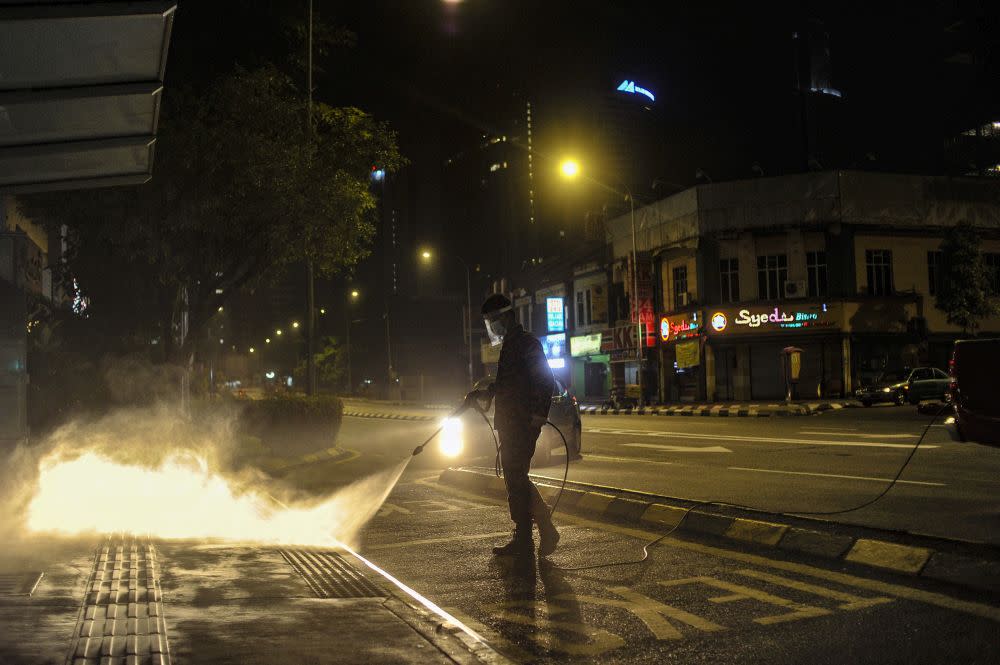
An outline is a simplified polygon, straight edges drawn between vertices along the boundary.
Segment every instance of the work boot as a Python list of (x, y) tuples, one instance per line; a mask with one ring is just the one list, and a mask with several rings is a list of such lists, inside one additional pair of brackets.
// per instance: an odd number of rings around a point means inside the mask
[(552, 521), (550, 520), (538, 525), (539, 533), (539, 544), (538, 553), (540, 557), (546, 557), (554, 552), (560, 539), (560, 535)]
[(514, 529), (512, 540), (505, 545), (493, 547), (493, 554), (497, 556), (514, 556), (533, 553), (534, 545), (530, 525), (526, 528), (522, 527), (518, 527)]

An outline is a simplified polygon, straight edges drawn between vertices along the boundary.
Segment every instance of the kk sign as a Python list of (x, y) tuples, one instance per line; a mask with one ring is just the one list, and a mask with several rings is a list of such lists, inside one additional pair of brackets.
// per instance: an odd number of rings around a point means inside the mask
[(761, 334), (782, 331), (791, 331), (803, 332), (841, 327), (841, 314), (839, 304), (831, 305), (825, 304), (799, 305), (787, 308), (782, 306), (715, 310), (709, 317), (708, 328), (713, 334), (752, 333)]

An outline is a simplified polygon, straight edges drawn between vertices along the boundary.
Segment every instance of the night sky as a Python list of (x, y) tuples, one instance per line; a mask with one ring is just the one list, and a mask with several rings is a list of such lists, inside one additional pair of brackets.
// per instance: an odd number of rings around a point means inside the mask
[[(419, 190), (412, 214), (418, 225), (432, 227), (442, 195), (440, 175), (444, 159), (471, 145), (481, 134), (504, 130), (496, 121), (504, 96), (517, 89), (532, 99), (562, 99), (567, 127), (573, 123), (574, 101), (586, 92), (610, 91), (624, 78), (641, 81), (657, 94), (655, 109), (666, 150), (657, 175), (671, 184), (661, 195), (705, 181), (694, 174), (700, 169), (716, 181), (754, 177), (755, 162), (767, 177), (803, 170), (792, 34), (818, 19), (829, 36), (833, 86), (844, 92), (824, 130), (829, 151), (821, 168), (856, 168), (903, 172), (941, 173), (945, 139), (986, 120), (1000, 120), (1000, 2), (803, 2), (795, 3), (631, 2), (487, 0), (376, 0), (357, 2), (315, 0), (316, 20), (352, 32), (354, 44), (335, 47), (317, 59), (316, 98), (333, 105), (356, 105), (393, 124), (403, 152), (411, 161), (409, 177)], [(305, 26), (308, 2), (179, 0), (165, 89), (186, 83), (203, 84), (239, 63), (249, 68), (265, 60), (285, 61), (290, 48), (304, 54), (305, 44), (288, 35)], [(474, 262), (492, 250), (488, 237), (475, 247), (441, 247)], [(464, 277), (455, 271), (445, 277), (455, 297), (464, 296)], [(558, 126), (565, 119), (548, 117), (548, 124)]]
[[(693, 184), (695, 168), (701, 167), (716, 180), (751, 176), (750, 165), (757, 160), (770, 176), (798, 166), (789, 153), (796, 138), (791, 34), (810, 18), (821, 19), (830, 35), (834, 84), (844, 92), (842, 137), (858, 160), (873, 152), (878, 159), (868, 167), (907, 171), (933, 170), (944, 137), (971, 126), (976, 116), (1000, 113), (1000, 86), (996, 85), (1000, 10), (991, 2), (948, 3), (866, 2), (758, 3), (525, 2), (521, 0), (427, 0), (348, 2), (315, 1), (316, 19), (351, 30), (357, 38), (354, 47), (336, 49), (316, 63), (326, 71), (317, 77), (317, 97), (331, 103), (357, 105), (390, 121), (399, 129), (402, 146), (420, 169), (421, 143), (432, 136), (446, 153), (469, 136), (491, 128), (489, 111), (497, 84), (520, 87), (534, 94), (571, 94), (575, 88), (612, 85), (623, 76), (650, 82), (673, 158), (663, 169), (682, 184)], [(234, 61), (249, 64), (287, 48), (286, 29), (306, 17), (307, 2), (186, 2), (180, 1), (168, 71), (173, 81), (224, 69)], [(978, 51), (982, 66), (962, 66), (945, 62), (966, 46)]]

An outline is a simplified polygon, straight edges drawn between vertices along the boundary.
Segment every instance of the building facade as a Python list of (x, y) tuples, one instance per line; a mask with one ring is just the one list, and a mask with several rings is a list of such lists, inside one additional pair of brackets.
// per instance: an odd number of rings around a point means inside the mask
[[(984, 262), (1000, 271), (1000, 187), (991, 179), (927, 177), (842, 171), (816, 173), (705, 185), (692, 188), (635, 211), (636, 245), (640, 269), (646, 256), (653, 273), (656, 320), (655, 343), (645, 348), (646, 397), (653, 402), (783, 399), (788, 389), (785, 376), (788, 351), (798, 350), (802, 361), (795, 395), (802, 398), (846, 396), (882, 370), (927, 364), (945, 368), (952, 342), (963, 334), (934, 303), (940, 284), (941, 243), (946, 229), (963, 220), (980, 229)], [(632, 251), (632, 219), (626, 214), (607, 223), (613, 265), (611, 290), (630, 291), (628, 268)], [(982, 322), (981, 334), (1000, 333), (1000, 317)], [(994, 273), (994, 288), (1000, 291), (1000, 273)]]

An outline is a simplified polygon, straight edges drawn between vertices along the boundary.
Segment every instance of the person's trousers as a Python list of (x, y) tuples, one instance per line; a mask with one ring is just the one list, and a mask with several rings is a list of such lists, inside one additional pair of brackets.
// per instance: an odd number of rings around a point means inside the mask
[(527, 425), (499, 431), (501, 450), (501, 464), (506, 485), (510, 515), (516, 526), (530, 530), (532, 519), (539, 524), (547, 524), (551, 519), (549, 508), (528, 476), (531, 459), (535, 451), (536, 442), (540, 433), (540, 428)]

